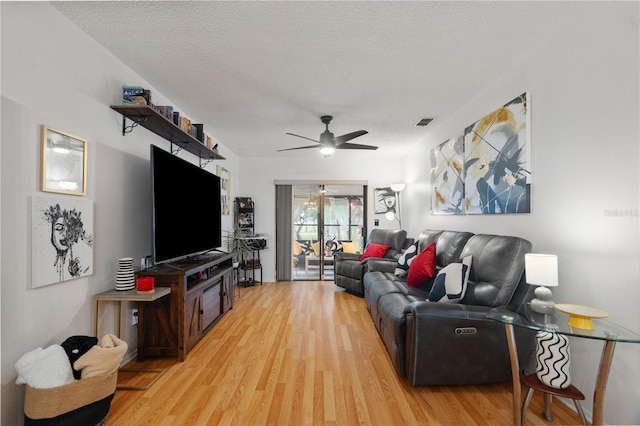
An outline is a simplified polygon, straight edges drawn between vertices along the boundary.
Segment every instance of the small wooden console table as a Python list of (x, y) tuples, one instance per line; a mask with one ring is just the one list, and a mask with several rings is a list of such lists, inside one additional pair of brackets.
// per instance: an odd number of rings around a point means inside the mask
[(99, 303), (102, 301), (106, 301), (117, 302), (117, 336), (120, 337), (121, 331), (121, 308), (122, 302), (134, 302), (138, 303), (138, 315), (139, 323), (144, 323), (144, 302), (152, 302), (165, 296), (171, 293), (171, 288), (164, 288), (156, 288), (153, 293), (138, 293), (136, 289), (126, 291), (112, 290), (107, 291), (94, 295), (95, 308), (94, 331), (95, 336), (98, 336)]
[[(94, 329), (94, 335), (98, 337), (98, 328), (99, 308), (100, 302), (117, 302), (117, 336), (121, 337), (121, 324), (122, 302), (133, 302), (137, 303), (138, 315), (138, 322), (137, 341), (138, 353), (141, 353), (144, 343), (145, 305), (149, 302), (153, 302), (171, 293), (171, 288), (165, 287), (155, 288), (154, 293), (138, 293), (136, 289), (124, 291), (112, 290), (94, 295), (95, 308)], [(157, 381), (165, 371), (165, 369), (120, 369), (121, 372), (134, 372), (155, 373), (156, 375), (151, 381), (144, 386), (134, 386), (118, 385), (117, 389), (126, 389), (143, 390), (147, 389)], [(170, 329), (165, 331), (171, 333)]]

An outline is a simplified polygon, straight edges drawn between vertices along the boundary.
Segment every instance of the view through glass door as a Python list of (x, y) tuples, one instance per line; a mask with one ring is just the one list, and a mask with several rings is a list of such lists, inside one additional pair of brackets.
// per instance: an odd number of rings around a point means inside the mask
[(359, 251), (363, 243), (363, 235), (367, 235), (364, 228), (365, 220), (364, 196), (366, 187), (359, 185), (293, 185), (293, 233), (294, 239), (292, 248), (294, 261), (293, 268), (293, 280), (333, 280), (333, 254), (338, 250)]

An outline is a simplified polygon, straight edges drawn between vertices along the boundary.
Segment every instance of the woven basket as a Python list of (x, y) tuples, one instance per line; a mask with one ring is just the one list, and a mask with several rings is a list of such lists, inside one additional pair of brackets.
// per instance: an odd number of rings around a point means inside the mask
[(27, 419), (36, 420), (52, 419), (89, 405), (102, 401), (102, 405), (106, 404), (107, 414), (111, 399), (115, 392), (117, 381), (117, 371), (109, 375), (99, 376), (78, 380), (68, 385), (45, 389), (37, 389), (25, 384), (25, 391), (24, 414)]

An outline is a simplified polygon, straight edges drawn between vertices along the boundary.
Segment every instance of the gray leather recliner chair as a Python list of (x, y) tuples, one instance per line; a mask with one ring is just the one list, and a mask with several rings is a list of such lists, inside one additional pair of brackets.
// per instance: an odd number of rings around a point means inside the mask
[(405, 230), (394, 230), (374, 229), (370, 233), (367, 244), (373, 243), (387, 245), (390, 247), (385, 254), (384, 258), (370, 258), (360, 261), (361, 254), (338, 252), (334, 255), (334, 280), (336, 285), (345, 289), (349, 292), (359, 296), (364, 296), (363, 278), (368, 269), (368, 262), (373, 259), (380, 260), (385, 260), (391, 262), (396, 263), (401, 254), (403, 249), (407, 248), (413, 241), (413, 239), (407, 239), (407, 234)]

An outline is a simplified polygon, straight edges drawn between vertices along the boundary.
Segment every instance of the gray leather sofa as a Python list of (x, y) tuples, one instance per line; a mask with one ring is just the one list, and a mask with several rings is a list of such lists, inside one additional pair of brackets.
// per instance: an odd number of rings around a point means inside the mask
[[(522, 238), (439, 230), (424, 230), (418, 238), (419, 252), (431, 243), (436, 242), (436, 261), (438, 269), (472, 254), (472, 261), (467, 290), (460, 304), (427, 302), (428, 287), (418, 288), (407, 286), (405, 278), (394, 276), (394, 268), (387, 262), (370, 261), (364, 279), (364, 297), (372, 318), (398, 374), (407, 377), (411, 386), (474, 384), (508, 381), (511, 376), (510, 363), (504, 325), (486, 318), (486, 314), (492, 307), (523, 303), (532, 297), (532, 288), (524, 283), (524, 255), (531, 251), (531, 243)], [(533, 334), (527, 330), (515, 328), (521, 366), (529, 364), (535, 347)]]
[[(345, 289), (349, 292), (359, 296), (364, 296), (363, 278), (368, 269), (368, 264), (375, 258), (370, 258), (360, 261), (361, 254), (353, 253), (338, 252), (334, 254), (334, 281), (336, 285)], [(394, 230), (374, 229), (370, 233), (367, 244), (372, 243), (387, 245), (389, 248), (385, 254), (384, 258), (376, 258), (375, 260), (381, 260), (391, 265), (395, 265), (403, 249), (413, 242), (413, 240), (407, 241), (407, 234), (405, 230)]]

